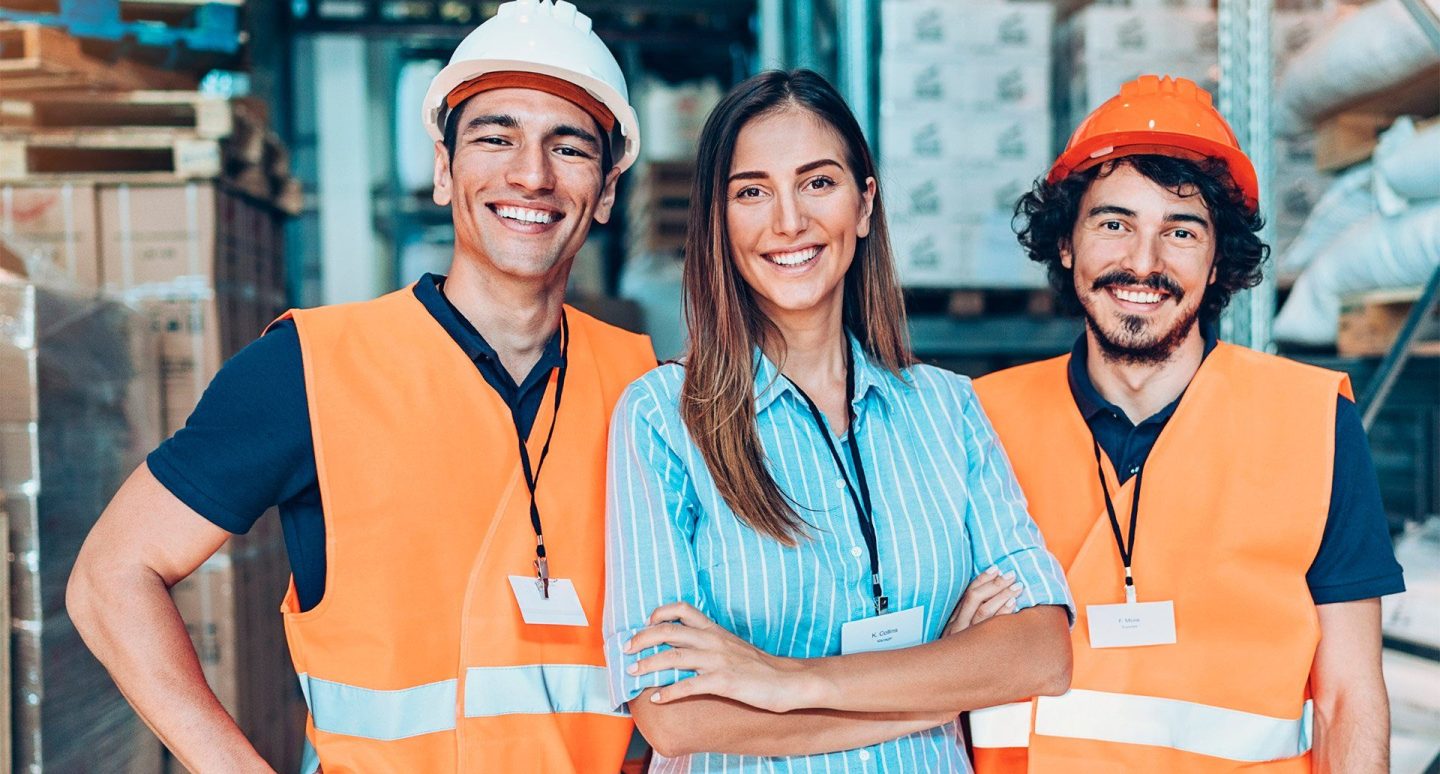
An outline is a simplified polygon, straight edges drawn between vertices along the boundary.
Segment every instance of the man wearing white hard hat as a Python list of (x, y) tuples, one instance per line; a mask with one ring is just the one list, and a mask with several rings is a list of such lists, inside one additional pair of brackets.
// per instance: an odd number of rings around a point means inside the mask
[(372, 301), (290, 312), (222, 368), (183, 429), (155, 450), (118, 493), (88, 539), (71, 578), (68, 601), (73, 620), (130, 700), (186, 766), (195, 771), (264, 771), (268, 769), (206, 686), (192, 646), (165, 589), (197, 568), (232, 533), (244, 533), (267, 508), (278, 504), (294, 576), (282, 607), (291, 654), (310, 710), (304, 771), (616, 772), (630, 737), (631, 723), (608, 703), (599, 628), (603, 590), (604, 463), (608, 417), (623, 388), (656, 363), (648, 339), (610, 327), (564, 305), (566, 279), (591, 223), (608, 220), (619, 175), (639, 152), (636, 121), (617, 62), (573, 5), (563, 1), (515, 0), (465, 38), (429, 89), (421, 115), (435, 142), (434, 199), (452, 210), (456, 235), (451, 271)]

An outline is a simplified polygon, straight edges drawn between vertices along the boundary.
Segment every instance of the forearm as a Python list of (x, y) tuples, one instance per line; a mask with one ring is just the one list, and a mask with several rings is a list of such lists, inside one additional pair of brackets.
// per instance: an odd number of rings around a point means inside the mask
[(822, 707), (851, 712), (958, 712), (1021, 700), (1035, 695), (1058, 695), (1068, 689), (1071, 670), (1070, 637), (1065, 609), (1055, 606), (1041, 606), (992, 619), (939, 640), (903, 650), (849, 655), (803, 661), (796, 680), (799, 706)]
[(1313, 760), (1316, 774), (1382, 774), (1389, 771), (1389, 747), (1390, 727), (1388, 702), (1383, 691), (1378, 695), (1372, 692), (1362, 695), (1342, 696), (1316, 701), (1314, 725), (1315, 737)]
[(891, 713), (857, 713), (823, 709), (810, 709), (779, 713), (759, 709), (732, 700), (707, 696), (693, 697), (662, 705), (651, 704), (649, 697), (654, 689), (648, 689), (629, 704), (640, 731), (656, 750), (667, 757), (700, 752), (766, 756), (812, 755), (864, 747), (940, 726), (954, 719), (956, 713), (895, 712)]
[(257, 753), (206, 683), (195, 650), (164, 583), (155, 572), (145, 569), (90, 568), (79, 562), (67, 591), (67, 606), (79, 633), (147, 724), (189, 770), (201, 774), (212, 772), (271, 772), (269, 767)]

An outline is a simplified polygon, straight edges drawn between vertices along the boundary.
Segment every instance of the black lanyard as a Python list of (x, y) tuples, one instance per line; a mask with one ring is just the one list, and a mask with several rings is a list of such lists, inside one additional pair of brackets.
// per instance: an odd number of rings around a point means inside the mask
[(876, 613), (883, 614), (888, 608), (889, 600), (883, 593), (880, 578), (880, 568), (871, 497), (856, 439), (855, 417), (853, 411), (854, 389), (854, 371), (853, 354), (846, 340), (846, 409), (848, 420), (847, 444), (858, 482), (858, 493), (835, 446), (821, 412), (813, 400), (797, 385), (791, 382), (808, 406), (820, 435), (824, 440), (843, 479), (850, 497), (857, 511), (860, 529), (868, 548), (871, 569), (872, 591)]
[(1133, 577), (1132, 566), (1135, 547), (1135, 535), (1138, 518), (1144, 463), (1136, 470), (1129, 527), (1128, 543), (1122, 535), (1122, 531), (1109, 490), (1101, 458), (1100, 444), (1092, 438), (1097, 465), (1097, 470), (1107, 511), (1117, 546), (1124, 566), (1126, 601), (1132, 604), (1136, 602), (1136, 592)]
[(553, 402), (552, 419), (537, 463), (533, 469), (525, 438), (521, 433), (520, 424), (515, 405), (511, 405), (512, 419), (515, 425), (520, 461), (529, 494), (529, 513), (536, 540), (536, 558), (534, 562), (538, 584), (544, 598), (548, 599), (549, 573), (541, 519), (536, 500), (538, 480), (548, 454), (558, 420), (568, 365), (569, 328), (567, 319), (562, 309), (561, 326), (561, 360)]

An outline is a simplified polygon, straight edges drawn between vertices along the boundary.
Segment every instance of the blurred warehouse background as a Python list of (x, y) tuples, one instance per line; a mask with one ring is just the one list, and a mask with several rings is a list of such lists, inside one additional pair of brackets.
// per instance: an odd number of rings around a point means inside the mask
[[(1273, 260), (1264, 283), (1234, 304), (1221, 329), (1229, 340), (1349, 372), (1360, 399), (1409, 592), (1385, 600), (1386, 665), (1393, 706), (1395, 772), (1440, 771), (1440, 348), (1435, 311), (1440, 257), (1440, 0), (1132, 0), (1125, 2), (958, 0), (576, 0), (622, 63), (644, 132), (640, 163), (622, 178), (616, 218), (592, 231), (571, 278), (574, 303), (611, 322), (651, 334), (662, 359), (682, 354), (681, 258), (697, 136), (709, 110), (732, 84), (766, 67), (813, 67), (842, 87), (877, 152), (918, 356), (971, 376), (1069, 350), (1081, 323), (1057, 310), (1039, 267), (1025, 260), (1011, 228), (1015, 200), (1045, 171), (1079, 119), (1142, 72), (1187, 76), (1213, 92), (1259, 169)], [(111, 495), (146, 452), (181, 425), (214, 371), (286, 308), (371, 298), (448, 266), (453, 235), (449, 212), (431, 203), (433, 148), (417, 116), (424, 91), (455, 45), (499, 3), (444, 0), (0, 0), (0, 512), (6, 519), (8, 641), (0, 637), (1, 764), (19, 772), (178, 772), (87, 651), (63, 611), (64, 582), (81, 541)], [(289, 574), (278, 519), (268, 517), (173, 590), (214, 689), (278, 771), (297, 769), (304, 714), (276, 611)]]

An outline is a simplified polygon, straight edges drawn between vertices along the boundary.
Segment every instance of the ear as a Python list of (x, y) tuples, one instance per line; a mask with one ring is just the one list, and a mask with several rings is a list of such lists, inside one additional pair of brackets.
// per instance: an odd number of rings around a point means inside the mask
[(1065, 268), (1073, 271), (1074, 267), (1073, 248), (1072, 241), (1068, 238), (1063, 238), (1058, 245), (1058, 250), (1062, 265)]
[(436, 141), (434, 145), (435, 159), (432, 199), (436, 205), (444, 207), (449, 206), (452, 200), (452, 179), (449, 153), (443, 142)]
[(862, 194), (861, 215), (856, 232), (857, 238), (864, 238), (869, 235), (871, 228), (871, 218), (873, 214), (874, 202), (877, 190), (877, 184), (874, 177), (866, 177), (865, 188)]
[(617, 183), (620, 172), (619, 167), (610, 169), (602, 186), (593, 217), (596, 222), (602, 224), (608, 223), (611, 215), (616, 196)]
[(1217, 281), (1218, 275), (1218, 261), (1211, 264), (1212, 265), (1207, 282), (1207, 285), (1212, 285)]

